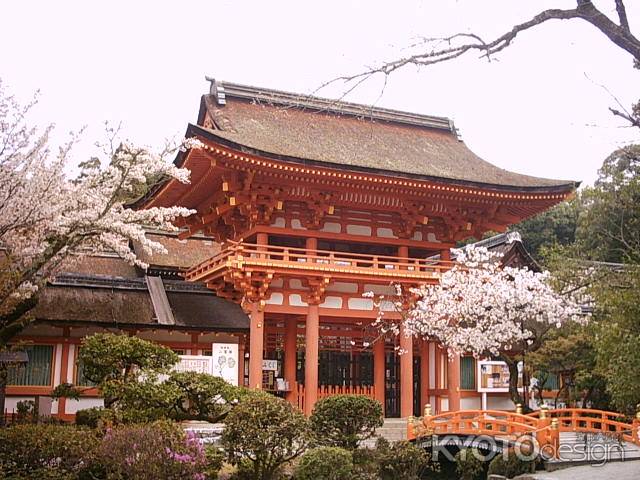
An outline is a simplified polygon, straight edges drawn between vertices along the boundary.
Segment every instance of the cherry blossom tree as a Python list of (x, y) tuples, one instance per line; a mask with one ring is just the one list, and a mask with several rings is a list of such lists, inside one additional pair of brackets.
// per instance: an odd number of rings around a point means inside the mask
[[(516, 403), (521, 403), (517, 385), (518, 372), (517, 363), (521, 358), (522, 352), (539, 348), (548, 332), (561, 326), (566, 322), (585, 322), (586, 318), (579, 303), (573, 297), (560, 295), (552, 287), (549, 272), (535, 272), (526, 268), (515, 268), (501, 265), (501, 254), (471, 245), (456, 251), (457, 265), (442, 275), (440, 283), (433, 285), (424, 285), (411, 291), (406, 296), (399, 288), (398, 295), (393, 298), (378, 298), (379, 313), (378, 324), (383, 331), (390, 331), (398, 336), (401, 332), (418, 337), (437, 341), (448, 349), (449, 355), (471, 354), (477, 357), (497, 357), (507, 362), (511, 372), (511, 395)], [(385, 318), (385, 311), (400, 311), (402, 330), (398, 323)], [(415, 302), (407, 301), (412, 296)]]
[[(48, 280), (52, 278), (63, 264), (84, 255), (103, 250), (115, 252), (130, 263), (146, 268), (130, 248), (131, 242), (137, 242), (147, 253), (164, 252), (164, 246), (145, 237), (146, 228), (175, 230), (172, 220), (193, 213), (185, 208), (154, 208), (139, 210), (127, 209), (127, 204), (146, 193), (155, 182), (168, 176), (183, 182), (189, 182), (189, 171), (176, 167), (164, 158), (171, 153), (167, 148), (161, 155), (116, 139), (117, 133), (111, 130), (103, 159), (93, 158), (79, 165), (79, 175), (69, 179), (70, 151), (77, 138), (72, 138), (54, 154), (51, 150), (49, 138), (52, 126), (40, 131), (27, 125), (27, 117), (36, 100), (23, 107), (8, 94), (0, 81), (0, 351), (4, 348), (16, 334), (32, 321), (30, 313), (36, 303), (39, 291)], [(193, 143), (186, 143), (179, 148), (198, 147)]]

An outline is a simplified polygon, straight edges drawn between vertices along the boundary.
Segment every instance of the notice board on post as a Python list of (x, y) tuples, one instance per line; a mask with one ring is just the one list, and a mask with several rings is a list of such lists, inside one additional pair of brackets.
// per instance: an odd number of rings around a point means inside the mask
[(508, 365), (502, 361), (477, 361), (478, 375), (478, 392), (492, 393), (509, 392), (509, 383), (510, 375)]

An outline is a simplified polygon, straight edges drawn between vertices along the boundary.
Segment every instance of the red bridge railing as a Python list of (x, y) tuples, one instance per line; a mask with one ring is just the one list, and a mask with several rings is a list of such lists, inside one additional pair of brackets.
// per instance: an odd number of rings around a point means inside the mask
[(622, 414), (592, 409), (542, 409), (526, 416), (519, 411), (511, 412), (492, 410), (464, 410), (432, 415), (430, 405), (426, 405), (424, 417), (410, 420), (408, 424), (408, 438), (413, 439), (434, 435), (484, 435), (512, 441), (522, 442), (535, 439), (540, 450), (557, 456), (561, 432), (573, 432), (600, 433), (614, 436), (620, 439), (640, 446), (640, 411), (632, 421)]

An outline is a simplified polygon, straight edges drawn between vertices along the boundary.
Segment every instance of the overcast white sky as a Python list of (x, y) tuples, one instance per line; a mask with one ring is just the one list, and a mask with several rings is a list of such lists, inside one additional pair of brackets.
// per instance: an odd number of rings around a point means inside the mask
[[(431, 37), (462, 31), (480, 33), (489, 39), (547, 7), (571, 8), (574, 0), (542, 0), (536, 1), (490, 0), (332, 1), (130, 1), (87, 2), (23, 0), (3, 3), (0, 21), (0, 76), (9, 89), (25, 101), (34, 90), (41, 89), (41, 102), (34, 118), (40, 125), (55, 122), (59, 140), (69, 131), (88, 125), (85, 144), (76, 150), (77, 162), (90, 152), (88, 145), (101, 137), (103, 121), (123, 122), (125, 137), (142, 144), (160, 146), (165, 138), (183, 135), (188, 122), (196, 119), (200, 95), (209, 90), (204, 75), (241, 83), (309, 94), (325, 81), (402, 54), (405, 47), (419, 36)], [(640, 97), (640, 71), (632, 69), (631, 56), (621, 51), (591, 26), (576, 20), (548, 24), (524, 34), (492, 64), (470, 56), (464, 60), (419, 70), (410, 67), (392, 76), (382, 97), (378, 99), (381, 81), (371, 81), (346, 98), (352, 101), (453, 118), (467, 144), (480, 156), (504, 168), (534, 175), (592, 182), (604, 157), (617, 147), (639, 139), (639, 135), (607, 112), (614, 101), (600, 85), (605, 85), (626, 107)], [(640, 33), (640, 1), (627, 1), (632, 29)], [(613, 0), (599, 0), (595, 3), (614, 16)], [(340, 95), (337, 89), (322, 90), (324, 96)]]

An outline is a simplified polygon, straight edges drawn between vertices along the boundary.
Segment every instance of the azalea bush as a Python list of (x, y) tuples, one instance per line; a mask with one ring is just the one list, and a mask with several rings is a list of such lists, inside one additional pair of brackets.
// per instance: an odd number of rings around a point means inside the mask
[(154, 480), (161, 478), (165, 480), (205, 480), (216, 472), (211, 472), (205, 447), (197, 437), (184, 431), (179, 425), (169, 422), (158, 422), (153, 424), (118, 427), (107, 431), (93, 457), (93, 461), (103, 469), (104, 477), (109, 480), (123, 479)]
[(316, 404), (310, 418), (310, 422), (315, 442), (320, 445), (340, 447), (353, 450), (358, 447), (359, 443), (373, 436), (376, 429), (382, 426), (384, 422), (382, 406), (378, 401), (364, 396), (352, 395), (336, 395), (321, 399)]
[(23, 424), (0, 429), (0, 478), (23, 479), (68, 479), (81, 478), (91, 471), (92, 467), (88, 459), (89, 455), (96, 449), (100, 441), (98, 434), (89, 429), (65, 425), (31, 424)]
[(307, 418), (289, 403), (284, 400), (262, 392), (252, 392), (235, 408), (227, 416), (221, 442), (229, 463), (237, 466), (239, 471), (238, 477), (247, 480), (270, 480), (277, 478), (283, 467), (303, 453), (308, 445), (309, 430)]

